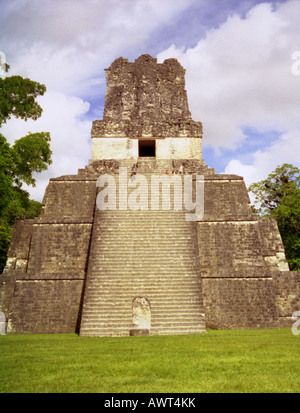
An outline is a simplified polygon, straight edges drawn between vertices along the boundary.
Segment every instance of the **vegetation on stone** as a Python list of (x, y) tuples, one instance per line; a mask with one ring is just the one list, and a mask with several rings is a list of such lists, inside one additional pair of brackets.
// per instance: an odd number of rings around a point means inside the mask
[(255, 196), (255, 209), (260, 215), (274, 217), (277, 221), (284, 246), (287, 260), (292, 271), (300, 271), (300, 169), (290, 164), (284, 164), (279, 166), (264, 180), (250, 185), (249, 189)]

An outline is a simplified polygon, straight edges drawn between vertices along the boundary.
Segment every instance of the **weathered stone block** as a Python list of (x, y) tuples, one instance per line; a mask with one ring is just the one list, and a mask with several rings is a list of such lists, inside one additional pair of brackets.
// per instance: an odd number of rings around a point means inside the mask
[(37, 279), (35, 280), (18, 280), (15, 285), (15, 289), (13, 298), (13, 302), (7, 328), (8, 333), (26, 334), (55, 333), (71, 333), (77, 331), (79, 320), (81, 299), (83, 287), (83, 280), (43, 280)]
[(198, 234), (198, 241), (200, 265), (202, 277), (235, 277), (266, 277), (267, 271), (261, 252), (261, 242), (259, 229), (257, 221), (225, 221), (221, 222), (197, 222)]
[(34, 226), (28, 268), (28, 272), (41, 274), (46, 273), (57, 273), (66, 274), (76, 274), (77, 278), (84, 276), (86, 269), (88, 254), (89, 243), (92, 224), (69, 224), (65, 223), (53, 224), (36, 223)]
[(219, 279), (202, 279), (203, 294), (207, 328), (216, 329), (258, 328), (279, 328), (279, 323), (277, 309), (275, 302), (275, 297), (273, 280), (264, 278), (259, 279), (255, 279), (217, 278)]
[(65, 218), (69, 218), (83, 222), (87, 219), (93, 219), (94, 205), (96, 194), (96, 186), (94, 181), (82, 180), (83, 181), (75, 180), (71, 181), (60, 178), (51, 180), (47, 186), (43, 202), (44, 206), (42, 218), (50, 220), (54, 218), (58, 219), (62, 222)]

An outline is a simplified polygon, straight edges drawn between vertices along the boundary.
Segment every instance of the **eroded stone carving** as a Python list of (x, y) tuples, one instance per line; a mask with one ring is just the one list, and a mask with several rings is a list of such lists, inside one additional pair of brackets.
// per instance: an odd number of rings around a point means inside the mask
[(0, 335), (5, 335), (6, 333), (6, 321), (5, 314), (2, 312), (0, 312)]
[(133, 320), (133, 324), (134, 328), (139, 329), (146, 329), (150, 330), (151, 316), (150, 303), (148, 299), (144, 297), (135, 297), (132, 304)]

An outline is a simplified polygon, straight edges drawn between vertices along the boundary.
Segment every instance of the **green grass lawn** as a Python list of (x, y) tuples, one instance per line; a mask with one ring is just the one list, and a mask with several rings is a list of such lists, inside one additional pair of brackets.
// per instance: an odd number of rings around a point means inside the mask
[(0, 393), (20, 392), (33, 393), (72, 392), (85, 393), (187, 393), (272, 392), (300, 392), (300, 336), (294, 336), (289, 328), (279, 330), (237, 330), (217, 331), (209, 330), (207, 334), (178, 336), (150, 336), (111, 338), (107, 337), (80, 337), (74, 334), (50, 335), (14, 335), (0, 336)]

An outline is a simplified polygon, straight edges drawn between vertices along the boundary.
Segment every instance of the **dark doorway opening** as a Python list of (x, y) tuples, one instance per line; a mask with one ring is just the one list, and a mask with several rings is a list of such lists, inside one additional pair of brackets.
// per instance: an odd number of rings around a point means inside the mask
[(155, 140), (139, 140), (139, 157), (155, 157), (156, 155), (156, 151)]

